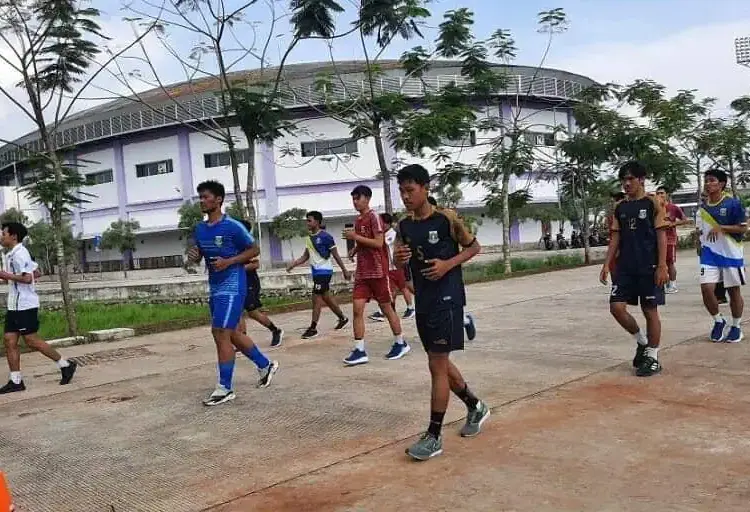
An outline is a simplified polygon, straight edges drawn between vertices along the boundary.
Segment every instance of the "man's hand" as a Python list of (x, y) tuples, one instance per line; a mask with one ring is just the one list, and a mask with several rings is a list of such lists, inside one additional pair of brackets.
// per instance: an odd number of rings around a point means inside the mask
[(606, 264), (601, 267), (602, 268), (600, 272), (599, 280), (602, 285), (607, 285), (608, 283), (608, 279), (609, 271)]
[(224, 270), (229, 267), (232, 263), (230, 259), (225, 259), (220, 257), (216, 257), (211, 260), (211, 264), (214, 270), (219, 272)]
[(662, 266), (661, 265), (657, 267), (655, 275), (655, 284), (660, 287), (665, 285), (669, 281), (669, 277), (668, 268), (666, 265)]
[(188, 250), (187, 255), (188, 260), (192, 263), (197, 263), (201, 260), (201, 255), (200, 251), (197, 247), (193, 246)]
[(351, 271), (350, 271), (346, 269), (342, 270), (343, 276), (346, 281), (350, 281), (352, 277), (352, 275)]
[(412, 254), (410, 248), (405, 245), (397, 245), (394, 252), (394, 260), (396, 264), (400, 267), (406, 265), (411, 258)]
[(421, 271), (423, 276), (429, 280), (438, 280), (444, 276), (450, 269), (450, 266), (447, 261), (438, 259), (429, 259), (424, 262), (429, 266)]
[(721, 226), (716, 226), (710, 230), (707, 236), (708, 240), (711, 242), (715, 242), (718, 238), (719, 236), (724, 234), (723, 230), (722, 230)]
[(0, 271), (0, 280), (3, 280), (7, 281), (11, 280), (11, 276), (14, 275), (10, 273), (5, 271)]
[(292, 271), (295, 267), (295, 262), (290, 262), (286, 267), (286, 272), (288, 273)]
[(350, 240), (355, 240), (356, 234), (354, 228), (346, 228), (342, 231), (342, 235), (345, 239)]

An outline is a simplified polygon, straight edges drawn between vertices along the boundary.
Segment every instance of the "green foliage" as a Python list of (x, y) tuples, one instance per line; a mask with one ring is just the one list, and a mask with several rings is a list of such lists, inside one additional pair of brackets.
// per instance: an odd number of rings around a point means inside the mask
[(110, 227), (102, 234), (102, 247), (105, 249), (115, 249), (124, 256), (128, 252), (134, 252), (136, 249), (136, 236), (135, 231), (141, 228), (139, 222), (134, 220), (118, 220), (111, 223)]
[(12, 207), (5, 210), (0, 216), (0, 224), (10, 222), (17, 222), (22, 224), (27, 227), (30, 221), (27, 216), (21, 211), (17, 209)]
[(195, 228), (203, 219), (204, 215), (201, 210), (199, 202), (185, 201), (180, 207), (178, 211), (179, 219), (178, 226), (185, 239), (186, 246), (189, 246), (193, 244), (191, 240), (194, 234)]
[[(45, 274), (51, 274), (58, 263), (57, 253), (55, 249), (55, 235), (56, 231), (50, 223), (40, 221), (28, 227), (29, 236), (25, 243), (30, 253), (35, 259), (40, 266), (40, 270)], [(78, 247), (78, 241), (74, 238), (70, 223), (64, 222), (63, 227), (60, 233), (63, 243), (66, 261), (72, 261), (76, 259)]]
[(290, 22), (294, 29), (294, 36), (298, 39), (307, 38), (313, 36), (320, 36), (324, 38), (329, 38), (333, 36), (335, 31), (335, 22), (333, 18), (333, 13), (340, 13), (345, 11), (335, 0), (291, 0), (290, 7), (292, 14)]
[(280, 213), (280, 214), (274, 217), (269, 227), (272, 234), (273, 234), (281, 240), (290, 240), (294, 238), (307, 236), (308, 232), (306, 225), (306, 210), (298, 208), (293, 208)]
[[(578, 253), (572, 253), (570, 254), (558, 254), (550, 256), (546, 258), (511, 258), (511, 272), (529, 272), (551, 270), (561, 268), (566, 268), (584, 264), (583, 257)], [(467, 283), (483, 282), (507, 278), (511, 275), (506, 271), (506, 266), (504, 260), (499, 259), (490, 263), (471, 263), (463, 267), (464, 281)]]

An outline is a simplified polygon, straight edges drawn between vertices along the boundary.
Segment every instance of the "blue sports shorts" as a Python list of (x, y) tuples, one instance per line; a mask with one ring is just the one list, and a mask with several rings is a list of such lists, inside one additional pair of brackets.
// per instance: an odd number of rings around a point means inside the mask
[(212, 328), (227, 329), (233, 330), (237, 328), (241, 318), (245, 300), (244, 294), (237, 294), (235, 295), (221, 295), (211, 296), (209, 300), (209, 307), (212, 319)]

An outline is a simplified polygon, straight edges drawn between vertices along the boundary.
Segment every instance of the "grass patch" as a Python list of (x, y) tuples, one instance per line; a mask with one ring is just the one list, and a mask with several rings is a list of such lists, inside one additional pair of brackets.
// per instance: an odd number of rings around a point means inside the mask
[(467, 265), (464, 269), (464, 279), (466, 283), (473, 283), (503, 279), (514, 276), (517, 273), (526, 274), (551, 270), (569, 268), (583, 265), (584, 261), (583, 256), (578, 254), (556, 254), (545, 258), (530, 259), (526, 258), (512, 258), (511, 263), (512, 275), (506, 275), (504, 267), (504, 260), (499, 260), (489, 263), (479, 263)]

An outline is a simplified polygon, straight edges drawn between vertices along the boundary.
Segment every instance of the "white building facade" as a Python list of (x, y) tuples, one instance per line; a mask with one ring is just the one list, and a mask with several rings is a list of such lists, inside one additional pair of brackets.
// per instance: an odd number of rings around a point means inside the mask
[[(87, 201), (74, 210), (71, 221), (74, 233), (85, 241), (80, 257), (85, 269), (108, 261), (115, 270), (121, 258), (115, 251), (94, 252), (93, 240), (118, 219), (137, 220), (141, 226), (133, 259), (135, 268), (149, 268), (181, 265), (186, 243), (178, 228), (178, 208), (186, 201), (197, 201), (196, 185), (210, 178), (224, 183), (228, 194), (226, 204), (233, 201), (233, 178), (223, 143), (201, 132), (200, 120), (216, 117), (217, 99), (213, 92), (178, 97), (184, 108), (176, 109), (173, 101), (153, 90), (148, 107), (124, 99), (76, 114), (56, 136), (69, 161), (85, 175), (89, 184), (80, 191)], [(330, 234), (340, 240), (344, 224), (355, 219), (349, 192), (360, 183), (373, 188), (372, 207), (384, 212), (383, 190), (374, 143), (371, 139), (352, 140), (348, 126), (324, 116), (310, 105), (323, 102), (311, 85), (317, 72), (325, 70), (326, 64), (302, 64), (287, 67), (285, 102), (298, 119), (296, 133), (248, 151), (246, 139), (238, 127), (231, 128), (244, 163), (251, 157), (255, 162), (255, 205), (261, 228), (260, 234), (263, 262), (277, 264), (299, 256), (303, 249), (303, 240), (281, 241), (268, 231), (269, 222), (279, 213), (292, 208), (322, 211)], [(507, 70), (515, 87), (499, 94), (500, 101), (485, 114), (508, 117), (521, 109), (520, 117), (533, 130), (536, 144), (554, 158), (554, 126), (574, 127), (569, 105), (577, 93), (593, 83), (589, 78), (557, 70), (516, 67)], [(0, 211), (18, 206), (34, 221), (46, 216), (44, 209), (32, 205), (15, 187), (33, 181), (33, 169), (24, 169), (23, 154), (11, 145), (0, 148)], [(535, 202), (550, 203), (558, 201), (557, 184), (535, 181), (529, 175), (511, 179), (511, 191), (528, 187)], [(497, 133), (472, 134), (471, 140), (447, 148), (456, 162), (476, 162), (486, 150), (481, 141), (497, 137)], [(418, 100), (423, 83), (406, 80), (396, 63), (391, 63), (380, 86), (385, 91), (398, 88)], [(438, 86), (462, 79), (455, 62), (438, 62), (430, 70), (425, 80)], [(511, 225), (511, 239), (514, 244), (535, 243), (541, 236), (540, 223), (528, 220)], [(465, 183), (460, 208), (482, 217), (484, 189)], [(484, 245), (501, 244), (502, 226), (484, 218), (477, 234)], [(395, 172), (399, 161), (424, 164), (428, 169), (435, 167), (428, 154), (422, 159), (399, 153), (388, 143), (386, 150)], [(348, 63), (346, 83), (356, 88), (362, 79), (362, 63)], [(17, 140), (16, 144), (38, 151), (39, 139), (33, 132)], [(402, 209), (395, 180), (390, 185), (395, 210)], [(242, 163), (239, 170), (241, 189), (246, 190), (247, 164)]]

